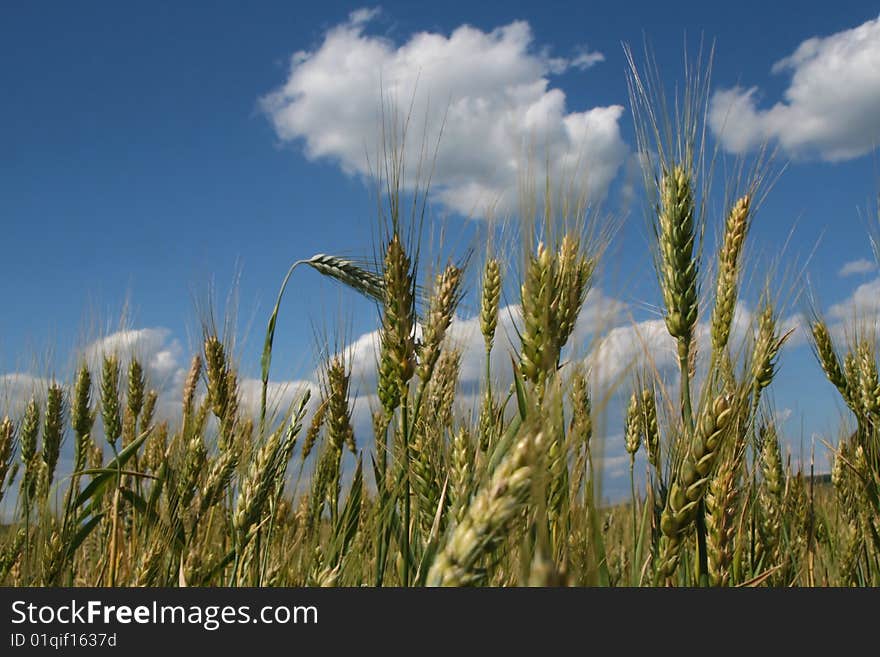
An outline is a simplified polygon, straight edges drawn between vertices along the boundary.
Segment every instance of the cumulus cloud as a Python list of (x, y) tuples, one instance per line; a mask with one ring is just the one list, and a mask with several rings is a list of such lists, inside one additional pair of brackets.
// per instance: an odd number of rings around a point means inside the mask
[(868, 273), (874, 271), (876, 267), (875, 263), (866, 259), (858, 259), (852, 261), (846, 262), (841, 268), (838, 273), (839, 277), (844, 277)]
[(601, 61), (602, 54), (583, 50), (572, 59), (554, 58), (534, 46), (529, 23), (514, 22), (487, 32), (464, 24), (450, 33), (418, 32), (400, 44), (366, 32), (374, 12), (361, 10), (352, 14), (347, 21), (328, 30), (317, 48), (293, 54), (288, 79), (260, 101), (282, 142), (302, 143), (307, 158), (333, 160), (348, 174), (369, 175), (377, 166), (367, 154), (372, 152), (380, 130), (383, 100), (386, 115), (413, 116), (404, 155), (411, 168), (424, 159), (422, 135), (414, 136), (413, 125), (426, 126), (429, 155), (441, 124), (443, 129), (432, 180), (435, 198), (455, 212), (479, 216), (492, 204), (502, 209), (514, 206), (518, 177), (527, 147), (545, 148), (552, 156), (553, 175), (569, 179), (576, 175), (592, 198), (602, 197), (629, 153), (618, 128), (624, 107), (615, 104), (574, 111), (567, 108), (565, 92), (551, 86), (550, 77), (572, 67), (584, 69)]
[(842, 161), (866, 154), (880, 143), (880, 18), (828, 36), (806, 39), (792, 54), (772, 65), (772, 73), (790, 75), (791, 80), (780, 101), (765, 110), (759, 107), (761, 93), (757, 87), (738, 87), (718, 91), (713, 96), (710, 109), (710, 125), (726, 149), (736, 153), (746, 152), (766, 141), (776, 141), (790, 155), (804, 157), (816, 157), (829, 161)]

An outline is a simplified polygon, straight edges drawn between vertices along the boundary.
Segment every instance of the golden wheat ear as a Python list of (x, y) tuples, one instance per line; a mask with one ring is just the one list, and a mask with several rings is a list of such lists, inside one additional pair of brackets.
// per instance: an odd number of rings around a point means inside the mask
[(727, 346), (737, 299), (741, 255), (749, 226), (751, 200), (749, 195), (745, 195), (736, 201), (727, 216), (722, 244), (718, 256), (718, 268), (715, 301), (711, 321), (711, 330), (713, 358), (719, 360)]

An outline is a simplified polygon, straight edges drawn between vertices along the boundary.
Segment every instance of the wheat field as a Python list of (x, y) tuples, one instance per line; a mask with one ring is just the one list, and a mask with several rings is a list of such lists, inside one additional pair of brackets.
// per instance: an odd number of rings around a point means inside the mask
[[(427, 185), (410, 200), (403, 185), (404, 165), (392, 150), (386, 165), (373, 262), (322, 254), (296, 262), (285, 278), (267, 325), (260, 367), (262, 388), (257, 412), (244, 402), (230, 338), (206, 327), (182, 389), (178, 411), (163, 416), (142, 362), (123, 353), (106, 353), (97, 367), (83, 361), (71, 382), (54, 381), (0, 423), (0, 499), (15, 497), (14, 514), (0, 530), (0, 585), (25, 586), (864, 586), (880, 584), (880, 382), (874, 318), (851, 326), (844, 343), (816, 312), (809, 321), (814, 353), (828, 380), (828, 394), (838, 394), (851, 412), (852, 431), (842, 432), (834, 448), (831, 480), (797, 469), (786, 459), (768, 394), (788, 337), (779, 320), (787, 290), (763, 289), (760, 308), (742, 340), (732, 330), (744, 280), (760, 278), (745, 256), (750, 224), (763, 195), (772, 193), (766, 160), (724, 180), (725, 212), (719, 217), (709, 209), (711, 153), (701, 140), (707, 77), (689, 77), (674, 117), (663, 116), (654, 88), (631, 60), (631, 105), (637, 122), (653, 248), (651, 252), (664, 324), (678, 356), (675, 377), (661, 377), (647, 351), (613, 386), (625, 402), (623, 433), (631, 483), (629, 498), (610, 505), (602, 496), (602, 453), (601, 405), (615, 390), (595, 390), (588, 360), (572, 359), (574, 329), (612, 236), (585, 198), (575, 193), (551, 194), (551, 181), (534, 181), (519, 216), (518, 263), (513, 249), (485, 248), (429, 269), (422, 241)], [(379, 340), (372, 436), (359, 435), (352, 418), (351, 354), (328, 337), (319, 385), (276, 413), (268, 401), (275, 326), (299, 267), (308, 267), (376, 303)], [(465, 293), (476, 300), (486, 362), (474, 413), (457, 412), (462, 353), (447, 335)], [(503, 290), (512, 290), (520, 310), (512, 347), (497, 336)], [(72, 443), (72, 472), (57, 473), (63, 443)], [(509, 351), (508, 371), (496, 372), (492, 353)], [(644, 479), (634, 469), (640, 451), (649, 465)], [(719, 247), (709, 252), (705, 234), (720, 233)], [(698, 318), (708, 321), (708, 336), (698, 337)]]

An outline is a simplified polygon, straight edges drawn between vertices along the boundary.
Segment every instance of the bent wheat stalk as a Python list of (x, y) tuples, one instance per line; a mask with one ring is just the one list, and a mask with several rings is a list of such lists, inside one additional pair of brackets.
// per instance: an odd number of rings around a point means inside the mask
[(307, 265), (323, 275), (330, 277), (375, 300), (381, 302), (384, 297), (384, 282), (380, 276), (358, 265), (350, 260), (336, 256), (324, 254), (316, 254), (310, 258), (294, 262), (289, 269), (284, 278), (271, 314), (268, 323), (261, 360), (261, 372), (260, 435), (264, 434), (268, 383), (275, 329), (280, 305), (290, 278), (297, 267), (302, 264)]

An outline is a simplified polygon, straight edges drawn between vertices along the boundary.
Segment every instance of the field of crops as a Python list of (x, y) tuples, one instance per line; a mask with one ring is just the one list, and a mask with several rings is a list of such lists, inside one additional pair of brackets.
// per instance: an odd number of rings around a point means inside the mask
[[(53, 381), (0, 422), (0, 500), (15, 498), (13, 519), (0, 531), (0, 584), (16, 586), (741, 586), (860, 586), (880, 584), (880, 395), (875, 318), (852, 323), (843, 342), (816, 312), (808, 322), (815, 354), (828, 379), (828, 395), (841, 395), (856, 430), (838, 436), (829, 483), (787, 462), (767, 394), (789, 334), (781, 328), (779, 302), (789, 291), (768, 288), (743, 339), (732, 328), (743, 277), (760, 278), (744, 255), (754, 209), (772, 189), (772, 159), (765, 153), (724, 181), (710, 175), (715, 157), (702, 142), (707, 79), (693, 75), (670, 116), (633, 62), (630, 85), (654, 244), (651, 252), (666, 329), (679, 357), (675, 377), (660, 376), (647, 350), (613, 386), (627, 400), (623, 433), (632, 482), (630, 499), (615, 506), (602, 501), (600, 416), (613, 390), (595, 390), (589, 360), (573, 359), (572, 334), (613, 232), (575, 186), (540, 180), (526, 186), (511, 241), (435, 265), (423, 241), (427, 183), (411, 195), (405, 191), (403, 158), (391, 147), (385, 164), (382, 196), (373, 263), (323, 254), (298, 262), (284, 283), (266, 329), (261, 366), (262, 396), (256, 413), (244, 402), (230, 338), (205, 325), (202, 351), (193, 355), (177, 411), (162, 417), (143, 363), (125, 353), (106, 353), (96, 368), (83, 361), (72, 381)], [(372, 436), (359, 435), (352, 420), (351, 354), (328, 337), (318, 391), (303, 391), (289, 408), (272, 409), (268, 395), (277, 315), (289, 310), (297, 268), (310, 268), (375, 301), (378, 312), (378, 356)], [(470, 415), (456, 412), (462, 353), (448, 334), (464, 292), (477, 301), (485, 358), (477, 408)], [(497, 339), (502, 290), (515, 290), (518, 313), (514, 348)], [(713, 216), (708, 198), (718, 186), (724, 188), (725, 216)], [(62, 444), (72, 445), (73, 473), (57, 473)], [(493, 350), (510, 350), (505, 372), (496, 371)], [(633, 466), (642, 450), (650, 467), (645, 478)], [(723, 236), (713, 253), (703, 247), (709, 233)], [(468, 267), (480, 285), (465, 291)], [(698, 335), (698, 320), (707, 323), (708, 334)]]

